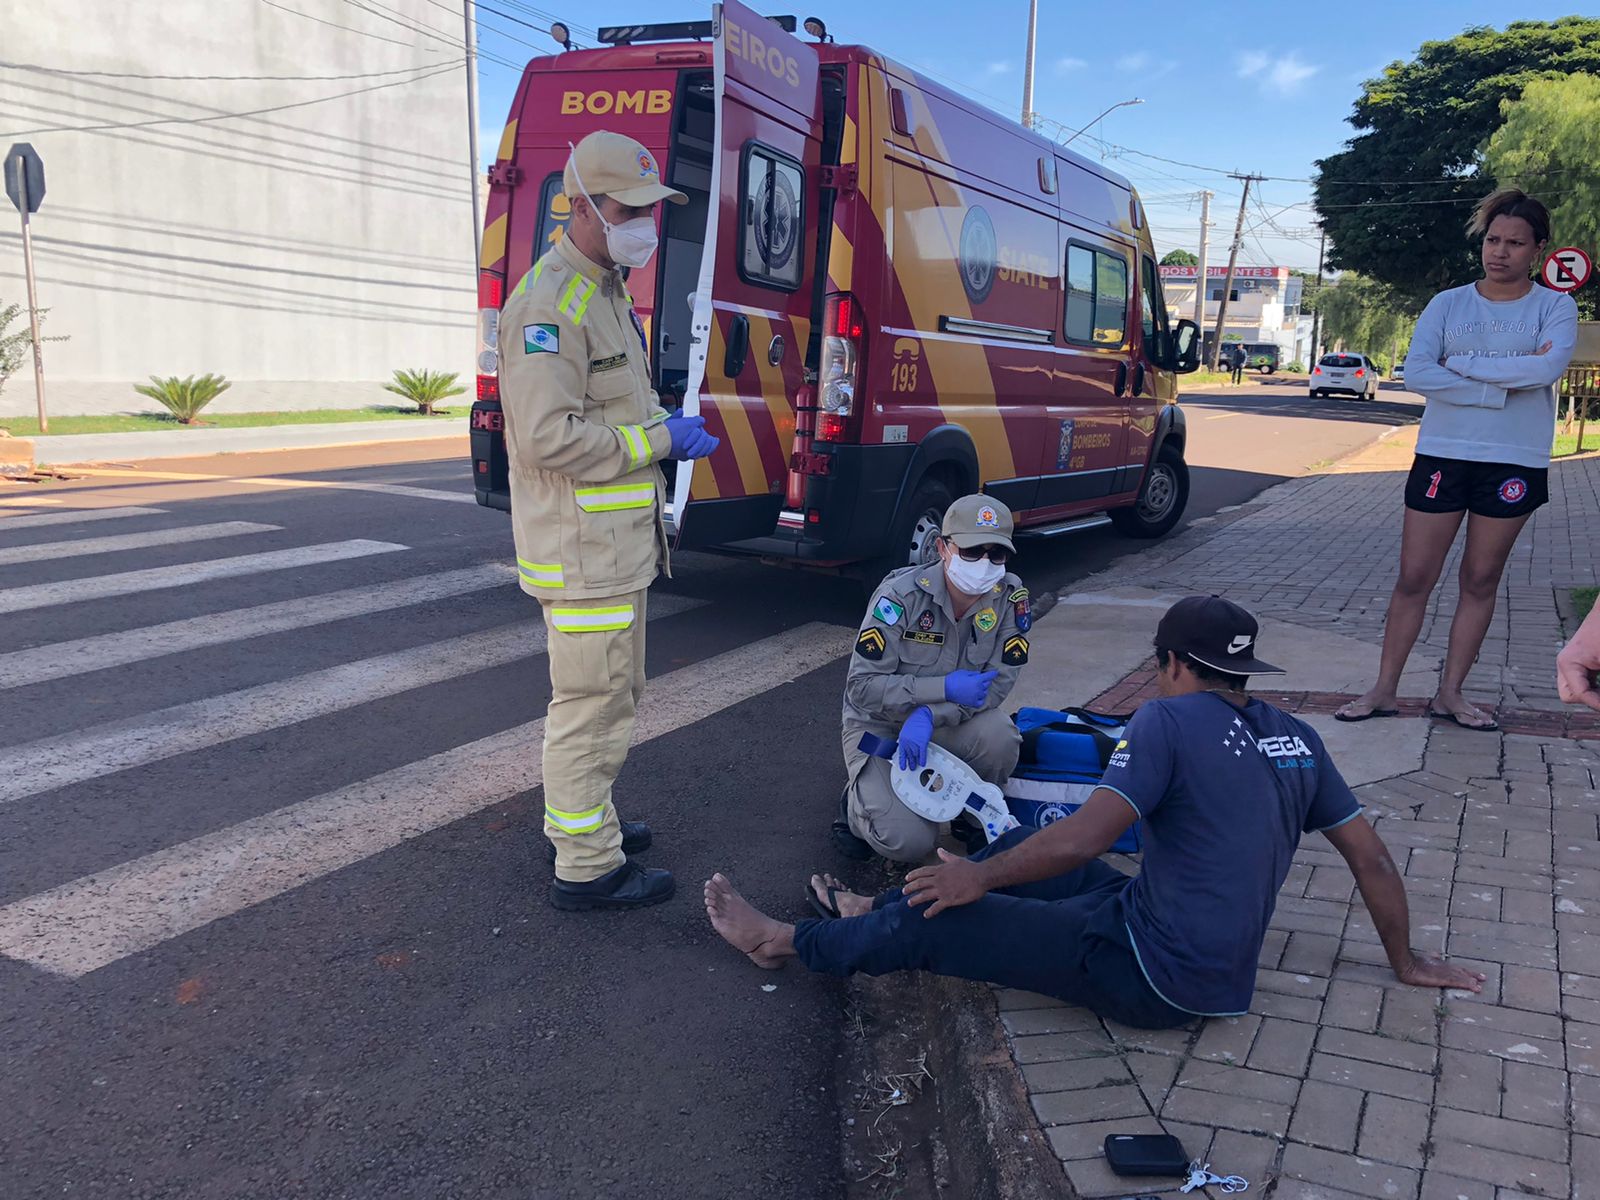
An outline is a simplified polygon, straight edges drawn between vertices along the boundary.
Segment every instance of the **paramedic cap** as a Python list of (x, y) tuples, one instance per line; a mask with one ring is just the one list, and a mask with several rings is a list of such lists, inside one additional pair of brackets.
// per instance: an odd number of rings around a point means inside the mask
[(586, 191), (591, 197), (608, 196), (629, 207), (642, 207), (665, 199), (683, 205), (688, 197), (662, 184), (656, 157), (635, 139), (602, 129), (589, 134), (577, 143), (564, 169), (564, 192), (570, 199)]
[(1204, 596), (1194, 595), (1180, 600), (1171, 606), (1159, 623), (1155, 639), (1156, 645), (1179, 654), (1218, 671), (1239, 675), (1284, 674), (1282, 669), (1257, 659), (1253, 654), (1260, 627), (1255, 617), (1242, 607), (1216, 595)]
[(985, 545), (998, 544), (1013, 552), (1015, 547), (1011, 539), (1014, 528), (1013, 516), (1007, 506), (991, 497), (981, 494), (973, 494), (961, 498), (953, 502), (945, 514), (941, 532), (959, 548), (967, 549)]

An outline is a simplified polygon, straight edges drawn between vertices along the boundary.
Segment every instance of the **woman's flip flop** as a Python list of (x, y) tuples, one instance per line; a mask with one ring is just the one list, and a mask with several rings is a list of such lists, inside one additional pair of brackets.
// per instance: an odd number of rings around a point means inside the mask
[(1398, 716), (1399, 709), (1393, 708), (1374, 708), (1364, 714), (1358, 715), (1346, 715), (1341, 712), (1334, 712), (1334, 720), (1346, 723), (1356, 723), (1377, 718), (1386, 718)]

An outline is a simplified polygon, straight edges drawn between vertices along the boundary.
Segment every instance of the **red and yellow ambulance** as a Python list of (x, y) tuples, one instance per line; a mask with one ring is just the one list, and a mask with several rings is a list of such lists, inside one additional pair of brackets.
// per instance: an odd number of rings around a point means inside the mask
[(653, 379), (665, 402), (702, 415), (722, 445), (708, 460), (671, 465), (669, 522), (682, 546), (715, 547), (813, 566), (856, 564), (874, 580), (891, 566), (931, 560), (940, 516), (952, 498), (981, 488), (1013, 509), (1021, 532), (1051, 535), (1111, 522), (1133, 536), (1160, 537), (1180, 519), (1188, 494), (1184, 416), (1175, 403), (1177, 374), (1196, 367), (1199, 337), (1192, 322), (1169, 323), (1149, 226), (1137, 193), (1121, 176), (864, 47), (797, 38), (792, 18), (763, 18), (735, 0), (724, 0), (709, 21), (600, 30), (604, 47), (533, 59), (521, 79), (493, 168), (481, 250), (479, 393), (470, 424), (478, 501), (502, 509), (510, 504), (495, 359), (498, 310), (510, 289), (563, 231), (568, 212), (561, 179), (570, 144), (599, 127), (636, 137), (664, 163), (663, 180), (689, 197), (688, 205), (661, 205), (660, 253), (628, 281), (651, 348)]

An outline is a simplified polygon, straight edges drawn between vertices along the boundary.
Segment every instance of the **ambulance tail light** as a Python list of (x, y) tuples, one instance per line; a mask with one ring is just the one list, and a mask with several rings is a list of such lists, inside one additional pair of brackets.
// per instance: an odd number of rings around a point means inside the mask
[(497, 272), (481, 270), (478, 285), (479, 306), (477, 326), (478, 340), (477, 369), (477, 399), (499, 402), (497, 345), (500, 309), (504, 299), (504, 277)]
[(862, 370), (862, 354), (865, 325), (858, 302), (849, 293), (837, 293), (827, 297), (824, 313), (824, 329), (818, 375), (818, 419), (815, 437), (820, 442), (838, 442), (846, 440), (859, 425), (860, 406), (857, 393)]

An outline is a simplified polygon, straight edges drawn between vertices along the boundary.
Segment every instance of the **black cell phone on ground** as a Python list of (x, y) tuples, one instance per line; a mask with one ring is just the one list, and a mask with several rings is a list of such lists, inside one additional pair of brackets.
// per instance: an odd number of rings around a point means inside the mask
[(1190, 1160), (1177, 1137), (1167, 1134), (1113, 1135), (1104, 1138), (1104, 1153), (1113, 1172), (1120, 1175), (1178, 1177), (1188, 1174)]

